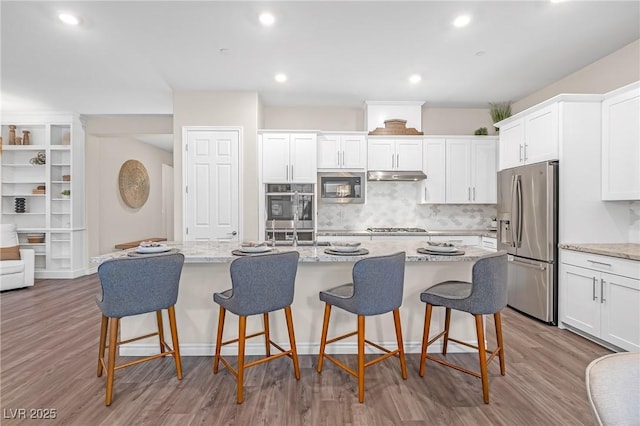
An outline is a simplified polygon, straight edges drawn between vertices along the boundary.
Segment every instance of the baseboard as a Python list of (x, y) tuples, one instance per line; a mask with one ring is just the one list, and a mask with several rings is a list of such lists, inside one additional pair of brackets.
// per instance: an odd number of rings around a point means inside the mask
[[(158, 344), (138, 343), (129, 343), (131, 344), (121, 345), (119, 353), (122, 356), (148, 356), (158, 353)], [(195, 344), (180, 344), (180, 350), (181, 356), (213, 356), (215, 344)], [(344, 342), (342, 343), (333, 343), (327, 347), (327, 353), (334, 354), (357, 354), (357, 342)], [(317, 355), (319, 352), (319, 343), (298, 343), (296, 347), (299, 355)], [(245, 346), (245, 355), (264, 355), (265, 348), (263, 343), (247, 343)], [(447, 353), (458, 353), (477, 352), (473, 349), (450, 341), (448, 347)], [(421, 342), (417, 342), (405, 342), (404, 347), (406, 353), (421, 353)], [(237, 355), (237, 345), (227, 345), (222, 350), (222, 355), (229, 356), (233, 356)], [(429, 348), (429, 353), (440, 353), (442, 348), (440, 342), (435, 342)], [(398, 346), (394, 340), (393, 342), (384, 342), (380, 344), (392, 350)], [(366, 352), (372, 354), (381, 352), (365, 344)], [(286, 343), (279, 343), (283, 348), (288, 348), (288, 342)], [(470, 341), (469, 344), (476, 345), (476, 341)]]

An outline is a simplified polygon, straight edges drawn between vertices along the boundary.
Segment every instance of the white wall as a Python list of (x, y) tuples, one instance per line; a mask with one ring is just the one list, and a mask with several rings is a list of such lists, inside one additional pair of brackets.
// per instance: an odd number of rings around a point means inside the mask
[(540, 90), (533, 93), (513, 103), (512, 112), (515, 114), (554, 96), (563, 93), (605, 93), (634, 82), (640, 80), (640, 39), (628, 45), (593, 63)]
[[(101, 254), (114, 250), (115, 244), (151, 237), (162, 236), (162, 218), (160, 213), (162, 204), (161, 183), (161, 164), (173, 164), (173, 157), (170, 153), (133, 139), (135, 134), (166, 134), (172, 132), (172, 116), (119, 116), (117, 117), (88, 117), (86, 127), (86, 185), (88, 244), (88, 252), (90, 256)], [(128, 159), (136, 159), (144, 164), (150, 179), (150, 195), (144, 206), (136, 210), (127, 207), (120, 197), (118, 187), (118, 178), (121, 165)]]

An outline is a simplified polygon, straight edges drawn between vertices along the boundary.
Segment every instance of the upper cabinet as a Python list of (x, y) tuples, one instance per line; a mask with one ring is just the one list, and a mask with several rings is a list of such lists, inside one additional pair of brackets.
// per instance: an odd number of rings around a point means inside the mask
[(640, 200), (640, 82), (613, 92), (602, 102), (602, 116), (603, 120), (602, 135), (602, 200)]
[(87, 260), (85, 244), (84, 130), (78, 116), (71, 114), (47, 114), (4, 114), (1, 128), (2, 142), (0, 160), (0, 196), (2, 203), (0, 222), (17, 224), (20, 247), (35, 249), (35, 278), (74, 278), (85, 273)]
[(499, 157), (499, 170), (522, 165), (558, 159), (558, 142), (559, 138), (558, 113), (558, 103), (556, 102), (514, 119), (507, 119), (505, 124), (500, 126)]
[(316, 133), (266, 133), (261, 133), (262, 173), (262, 179), (264, 183), (285, 183), (289, 182), (302, 183), (315, 183), (317, 179), (317, 137)]
[(368, 147), (367, 166), (368, 170), (383, 171), (413, 171), (422, 170), (423, 138), (408, 137), (402, 138), (386, 138), (368, 137)]
[(317, 147), (318, 169), (343, 169), (362, 170), (366, 169), (366, 133), (323, 133), (319, 135)]
[(497, 200), (496, 149), (496, 142), (494, 138), (484, 137), (472, 138), (450, 137), (446, 138), (424, 138), (424, 172), (427, 176), (423, 184), (422, 203), (474, 204), (495, 204)]

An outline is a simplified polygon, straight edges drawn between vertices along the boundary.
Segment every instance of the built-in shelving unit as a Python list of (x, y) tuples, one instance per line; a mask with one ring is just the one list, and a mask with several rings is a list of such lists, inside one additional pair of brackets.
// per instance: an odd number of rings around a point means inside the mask
[[(84, 165), (84, 132), (79, 117), (74, 114), (3, 114), (1, 127), (2, 145), (0, 179), (1, 223), (16, 223), (21, 247), (35, 249), (36, 278), (73, 278), (84, 274), (87, 260), (86, 247)], [(25, 132), (28, 132), (29, 144), (11, 144), (24, 139)], [(16, 206), (16, 199), (24, 199), (24, 211)], [(44, 164), (38, 164), (38, 156), (46, 158)], [(43, 237), (42, 242), (35, 242), (37, 236)], [(15, 133), (10, 134), (15, 125)]]

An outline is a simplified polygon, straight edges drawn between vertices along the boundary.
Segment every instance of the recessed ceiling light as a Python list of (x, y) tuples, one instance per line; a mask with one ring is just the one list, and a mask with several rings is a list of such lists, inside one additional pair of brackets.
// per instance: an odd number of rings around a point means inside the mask
[(275, 21), (275, 16), (268, 12), (263, 12), (265, 13), (260, 14), (259, 19), (262, 25), (265, 26), (269, 26), (273, 25)]
[(453, 25), (456, 27), (463, 27), (469, 24), (471, 19), (472, 18), (468, 15), (460, 15), (453, 21)]
[(287, 77), (286, 74), (282, 73), (277, 73), (274, 78), (276, 82), (283, 83), (287, 81)]
[(74, 15), (67, 12), (61, 12), (58, 14), (58, 18), (64, 23), (68, 25), (78, 25), (80, 22), (79, 18)]
[(410, 83), (415, 84), (419, 83), (421, 80), (421, 76), (418, 74), (414, 74), (409, 77), (409, 79)]

